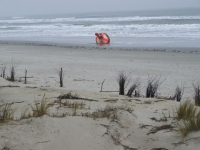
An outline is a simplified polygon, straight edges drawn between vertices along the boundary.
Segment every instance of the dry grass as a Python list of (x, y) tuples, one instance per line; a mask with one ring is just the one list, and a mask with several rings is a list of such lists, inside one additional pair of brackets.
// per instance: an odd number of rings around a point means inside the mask
[(31, 112), (30, 114), (29, 110), (27, 106), (26, 108), (22, 109), (20, 121), (22, 119), (27, 119), (32, 117)]
[(82, 114), (82, 116), (90, 117), (94, 119), (101, 118), (109, 118), (114, 117), (117, 111), (117, 107), (116, 109), (115, 107), (108, 105), (107, 104), (105, 108), (99, 108), (95, 111), (91, 113), (89, 112)]
[(131, 74), (127, 75), (122, 71), (120, 71), (117, 78), (117, 81), (119, 85), (119, 95), (124, 95), (124, 91), (126, 87), (129, 83), (130, 79), (130, 75)]
[(90, 117), (94, 119), (101, 118), (107, 118), (116, 119), (118, 118), (117, 114), (119, 110), (126, 111), (130, 113), (132, 113), (133, 109), (126, 106), (115, 106), (107, 105), (103, 108), (99, 108), (95, 111), (91, 113), (90, 112), (84, 113), (83, 112), (82, 116)]
[(177, 101), (180, 102), (184, 93), (184, 85), (181, 86), (183, 87), (177, 86), (177, 88), (176, 86), (175, 93), (172, 97), (172, 99)]
[(146, 89), (146, 98), (151, 98), (149, 97), (153, 98), (157, 96), (157, 92), (158, 88), (162, 82), (160, 82), (160, 77), (159, 79), (156, 75), (155, 77), (148, 77), (148, 83)]
[(78, 102), (78, 101), (73, 102), (66, 100), (67, 101), (61, 102), (61, 105), (65, 106), (69, 108), (76, 108), (79, 109), (77, 108), (82, 109), (84, 108), (86, 104), (85, 105), (85, 101)]
[(200, 130), (200, 112), (195, 105), (191, 103), (188, 101), (185, 102), (180, 104), (181, 105), (177, 108), (176, 109), (176, 116), (175, 116), (177, 120), (179, 120), (180, 121), (176, 123), (178, 124), (177, 130), (179, 134), (183, 137), (187, 136), (187, 134), (193, 131), (197, 131)]
[(0, 123), (2, 123), (6, 122), (10, 120), (13, 120), (14, 118), (14, 109), (10, 106), (12, 105), (6, 104), (4, 106), (3, 104), (0, 108)]
[(41, 101), (42, 102), (38, 102), (36, 99), (34, 105), (30, 105), (31, 108), (33, 112), (32, 116), (35, 117), (40, 117), (44, 115), (48, 114), (49, 108), (50, 106), (48, 102), (45, 98), (45, 93)]
[(72, 116), (76, 116), (77, 114), (77, 110), (79, 106), (77, 102), (75, 102), (73, 106), (73, 111)]
[(139, 94), (139, 93), (138, 94), (136, 90), (137, 88), (139, 92), (139, 90), (140, 84), (141, 86), (140, 80), (138, 77), (135, 82), (134, 80), (134, 82), (130, 87), (126, 95), (130, 97), (133, 97), (134, 90), (135, 92), (135, 96), (138, 96)]
[(189, 119), (178, 123), (178, 130), (179, 134), (183, 137), (187, 136), (187, 134), (193, 131), (199, 131), (200, 129), (200, 112), (198, 112), (198, 114), (190, 118)]
[(200, 85), (198, 82), (197, 84), (193, 84), (194, 90), (194, 96), (195, 104), (196, 106), (200, 106)]
[(187, 120), (196, 115), (197, 111), (197, 109), (190, 101), (186, 101), (186, 102), (181, 103), (177, 109), (176, 107), (174, 112), (177, 113), (173, 116), (178, 120), (183, 119), (183, 120)]
[(5, 78), (5, 75), (6, 71), (7, 63), (3, 62), (1, 69), (2, 71), (1, 77)]
[(77, 109), (84, 109), (86, 104), (85, 101), (86, 100), (82, 100), (80, 101), (78, 97), (78, 99), (79, 101), (73, 101), (66, 99), (63, 100), (61, 99), (54, 101), (54, 103), (58, 103), (59, 105), (58, 109), (59, 108), (61, 107), (68, 108), (72, 109), (72, 114), (70, 115), (75, 116), (79, 115), (77, 113)]
[(59, 112), (58, 110), (55, 112), (49, 113), (49, 116), (55, 118), (63, 118), (67, 116), (68, 115), (67, 112), (61, 111), (63, 112)]
[(59, 97), (58, 95), (58, 99), (80, 99), (78, 95), (76, 94), (74, 94), (74, 95), (69, 92), (70, 93), (60, 95)]
[(147, 134), (147, 135), (152, 134), (154, 134), (159, 131), (164, 130), (172, 130), (173, 128), (170, 124), (168, 125), (164, 125), (153, 127)]

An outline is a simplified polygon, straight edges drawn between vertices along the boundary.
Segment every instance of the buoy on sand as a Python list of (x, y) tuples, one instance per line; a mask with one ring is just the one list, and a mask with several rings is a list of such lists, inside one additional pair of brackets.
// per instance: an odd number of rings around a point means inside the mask
[(110, 37), (105, 33), (95, 33), (96, 37), (96, 43), (100, 45), (107, 44), (111, 43), (110, 42)]

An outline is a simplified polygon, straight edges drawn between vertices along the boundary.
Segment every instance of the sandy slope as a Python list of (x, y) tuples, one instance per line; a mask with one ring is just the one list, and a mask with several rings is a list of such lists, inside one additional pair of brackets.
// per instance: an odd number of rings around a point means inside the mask
[[(12, 121), (4, 124), (0, 124), (0, 146), (8, 141), (14, 149), (25, 150), (51, 150), (60, 149), (77, 150), (81, 149), (88, 150), (112, 150), (134, 149), (147, 150), (155, 148), (162, 148), (180, 150), (186, 149), (197, 150), (199, 146), (199, 139), (191, 140), (176, 147), (174, 144), (184, 139), (179, 138), (174, 130), (166, 129), (153, 133), (154, 126), (169, 125), (176, 126), (172, 118), (172, 108), (178, 106), (179, 102), (161, 99), (129, 98), (125, 96), (120, 96), (116, 93), (109, 93), (99, 92), (103, 79), (106, 79), (103, 90), (118, 90), (116, 80), (116, 74), (121, 70), (128, 72), (133, 71), (132, 75), (134, 79), (139, 76), (142, 82), (141, 95), (146, 94), (144, 89), (148, 76), (156, 75), (161, 76), (162, 79), (166, 78), (159, 90), (160, 95), (165, 96), (171, 96), (177, 84), (185, 82), (185, 92), (184, 99), (188, 98), (192, 99), (192, 82), (199, 80), (199, 71), (200, 63), (199, 54), (138, 51), (107, 50), (60, 48), (36, 46), (15, 46), (5, 45), (0, 47), (1, 56), (0, 57), (1, 63), (8, 62), (13, 58), (20, 62), (17, 68), (17, 72), (16, 77), (24, 76), (24, 69), (28, 69), (28, 75), (35, 77), (28, 79), (28, 85), (17, 81), (13, 83), (0, 78), (0, 86), (9, 85), (17, 85), (21, 87), (0, 87), (0, 103), (22, 102), (13, 104), (12, 107), (16, 109), (15, 115), (15, 119), (19, 118), (23, 108), (33, 103), (35, 99), (41, 100), (44, 94), (46, 99), (50, 102), (54, 102), (60, 94), (71, 92), (80, 96), (78, 97), (93, 99), (98, 101), (84, 101), (86, 107), (77, 110), (77, 116), (71, 116), (74, 110), (64, 107), (60, 107), (58, 111), (68, 113), (66, 117), (61, 118), (46, 116), (39, 118), (33, 118), (16, 121)], [(86, 112), (93, 112), (100, 108), (104, 108), (109, 105), (117, 108), (110, 118), (98, 118), (94, 119), (83, 116)], [(55, 70), (61, 66), (65, 71), (64, 88), (59, 88), (58, 80), (58, 76)], [(188, 134), (186, 139), (199, 136), (199, 132)], [(57, 112), (58, 103), (54, 103), (54, 107), (51, 107), (51, 111)], [(149, 118), (155, 118), (158, 120), (166, 118), (166, 121), (155, 121)], [(120, 109), (120, 105), (129, 110)], [(36, 88), (28, 88), (25, 86), (38, 87)], [(7, 69), (7, 76), (9, 74)], [(112, 100), (109, 102), (105, 101)]]

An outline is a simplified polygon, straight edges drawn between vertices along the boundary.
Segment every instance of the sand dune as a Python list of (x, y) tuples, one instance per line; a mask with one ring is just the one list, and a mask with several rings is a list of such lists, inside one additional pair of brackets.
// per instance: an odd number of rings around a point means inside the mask
[[(78, 149), (89, 150), (124, 150), (122, 149), (131, 150), (150, 150), (156, 148), (182, 150), (184, 149), (197, 150), (199, 146), (199, 139), (186, 140), (190, 138), (198, 137), (200, 131), (192, 133), (183, 139), (179, 137), (176, 131), (176, 124), (173, 119), (173, 108), (179, 106), (179, 102), (163, 99), (165, 98), (145, 98), (145, 88), (148, 81), (148, 76), (158, 76), (163, 83), (159, 86), (158, 97), (168, 97), (172, 96), (177, 85), (184, 85), (185, 88), (183, 97), (183, 101), (188, 99), (193, 101), (193, 90), (192, 83), (199, 82), (199, 72), (200, 63), (199, 54), (189, 53), (161, 52), (133, 50), (129, 51), (116, 49), (111, 50), (107, 49), (83, 48), (65, 48), (49, 46), (41, 46), (7, 45), (5, 44), (0, 46), (0, 67), (7, 63), (6, 76), (9, 76), (9, 63), (13, 60), (19, 64), (16, 67), (16, 77), (17, 81), (13, 82), (8, 81), (0, 77), (0, 104), (9, 103), (13, 103), (11, 108), (15, 108), (14, 116), (15, 120), (4, 123), (0, 123), (0, 144), (2, 149), (7, 142), (13, 149), (26, 150), (53, 150), (57, 149), (80, 150)], [(119, 96), (117, 92), (100, 92), (102, 81), (105, 79), (103, 87), (103, 91), (118, 91), (118, 85), (116, 79), (118, 72), (123, 70), (127, 74), (131, 73), (132, 81), (139, 77), (141, 82), (141, 97), (137, 98), (124, 96)], [(35, 117), (19, 120), (22, 110), (26, 107), (31, 110), (30, 105), (34, 105), (35, 100), (41, 100), (45, 93), (45, 100), (52, 104), (49, 110), (49, 115), (45, 115), (41, 117)], [(83, 108), (79, 108), (75, 110), (64, 105), (60, 106), (58, 102), (58, 96), (70, 93), (77, 94), (80, 99), (71, 99), (67, 101), (72, 103), (76, 102), (84, 104)], [(59, 87), (59, 79), (57, 71), (61, 66), (64, 71), (64, 87)], [(19, 83), (19, 77), (23, 77), (25, 69), (28, 71), (28, 76), (34, 78), (29, 78), (26, 85), (23, 78)], [(106, 108), (109, 110), (104, 116), (99, 113)], [(166, 126), (161, 130), (156, 130), (156, 127)], [(185, 140), (185, 142), (179, 144), (175, 144)]]

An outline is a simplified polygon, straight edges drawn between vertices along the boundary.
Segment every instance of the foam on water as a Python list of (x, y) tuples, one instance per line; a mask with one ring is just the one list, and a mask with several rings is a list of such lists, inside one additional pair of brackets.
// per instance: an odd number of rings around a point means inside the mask
[[(94, 36), (94, 32), (106, 32), (111, 37), (122, 37), (137, 38), (135, 37), (152, 38), (156, 37), (159, 38), (189, 38), (187, 40), (200, 39), (200, 14), (198, 10), (196, 14), (190, 14), (188, 10), (188, 15), (174, 15), (169, 12), (164, 15), (152, 15), (148, 13), (148, 15), (142, 15), (135, 13), (134, 14), (130, 12), (125, 15), (114, 15), (112, 14), (87, 16), (81, 15), (83, 16), (59, 16), (51, 17), (53, 16), (27, 17), (15, 17), (0, 19), (0, 37), (50, 37), (60, 36), (65, 37), (72, 37), (77, 36), (81, 37), (90, 36)], [(121, 41), (128, 45), (131, 42)]]

